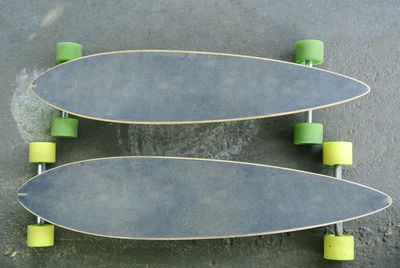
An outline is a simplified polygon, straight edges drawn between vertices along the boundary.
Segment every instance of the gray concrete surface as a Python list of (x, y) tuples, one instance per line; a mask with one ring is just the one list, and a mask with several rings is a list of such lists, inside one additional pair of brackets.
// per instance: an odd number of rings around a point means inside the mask
[[(126, 1), (27, 1), (0, 1), (0, 225), (0, 267), (44, 267), (65, 266), (128, 267), (207, 266), (230, 267), (240, 266), (265, 267), (313, 267), (328, 266), (397, 267), (400, 260), (399, 169), (400, 96), (397, 91), (400, 85), (399, 51), (400, 5), (399, 1), (225, 1)], [(42, 71), (55, 64), (55, 44), (60, 41), (74, 41), (83, 44), (85, 54), (128, 49), (174, 49), (225, 52), (293, 61), (293, 49), (295, 41), (309, 38), (324, 40), (325, 45), (325, 63), (320, 67), (360, 79), (370, 85), (372, 90), (369, 95), (353, 102), (314, 112), (315, 120), (325, 125), (325, 141), (346, 140), (354, 143), (354, 165), (344, 169), (344, 178), (377, 188), (390, 195), (394, 202), (392, 207), (380, 213), (345, 224), (345, 232), (355, 235), (356, 255), (354, 262), (342, 263), (322, 260), (322, 235), (332, 231), (331, 227), (314, 229), (286, 234), (237, 239), (157, 242), (151, 241), (129, 241), (94, 237), (56, 228), (56, 246), (49, 248), (29, 248), (25, 247), (26, 225), (34, 222), (34, 218), (17, 203), (15, 193), (19, 186), (36, 173), (36, 167), (27, 162), (28, 142), (39, 140), (56, 140), (49, 137), (50, 118), (57, 113), (34, 98), (28, 90), (28, 83)], [(292, 142), (293, 123), (303, 120), (304, 115), (298, 114), (268, 119), (220, 124), (161, 126), (119, 125), (80, 119), (80, 137), (75, 140), (57, 140), (57, 165), (76, 160), (112, 155), (165, 155), (219, 158), (269, 164), (306, 170), (331, 175), (333, 170), (321, 165), (321, 147), (295, 147)], [(14, 257), (2, 253), (10, 247), (17, 252)]]

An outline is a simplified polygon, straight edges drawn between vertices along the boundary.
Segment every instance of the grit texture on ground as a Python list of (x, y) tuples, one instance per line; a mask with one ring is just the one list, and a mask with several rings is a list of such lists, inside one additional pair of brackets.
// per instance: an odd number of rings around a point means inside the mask
[[(399, 179), (400, 127), (400, 80), (399, 19), (400, 5), (399, 1), (320, 1), (316, 0), (294, 1), (230, 1), (226, 0), (202, 1), (183, 0), (177, 1), (91, 1), (1, 0), (0, 5), (0, 172), (0, 267), (118, 267), (189, 267), (215, 266), (220, 267), (319, 267), (323, 266), (396, 267), (400, 261), (400, 207), (398, 201), (400, 194)], [(70, 140), (49, 137), (50, 118), (59, 113), (37, 99), (29, 91), (28, 84), (43, 71), (55, 65), (55, 44), (61, 41), (73, 41), (83, 44), (85, 55), (103, 52), (133, 49), (159, 49), (208, 51), (247, 55), (293, 61), (295, 42), (303, 39), (319, 39), (325, 43), (325, 62), (319, 67), (359, 79), (371, 85), (371, 93), (361, 99), (314, 112), (314, 121), (324, 123), (324, 141), (351, 140), (354, 146), (354, 164), (344, 168), (344, 178), (381, 190), (393, 198), (393, 205), (381, 213), (345, 223), (345, 232), (355, 236), (355, 261), (345, 263), (323, 260), (322, 255), (322, 236), (333, 231), (331, 226), (284, 234), (243, 238), (190, 241), (142, 241), (101, 238), (56, 228), (56, 246), (48, 248), (26, 248), (26, 226), (36, 218), (19, 205), (15, 194), (20, 185), (36, 174), (36, 167), (27, 161), (29, 141), (57, 141), (57, 165), (90, 158), (124, 155), (162, 155), (225, 159), (274, 165), (333, 175), (333, 170), (321, 164), (321, 146), (297, 147), (293, 145), (293, 125), (304, 119), (304, 113), (266, 119), (202, 125), (126, 125), (79, 119), (79, 138)]]

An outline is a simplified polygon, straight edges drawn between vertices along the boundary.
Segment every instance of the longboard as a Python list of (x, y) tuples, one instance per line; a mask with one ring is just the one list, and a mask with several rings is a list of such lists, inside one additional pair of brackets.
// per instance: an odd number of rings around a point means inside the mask
[(316, 68), (287, 62), (256, 57), (216, 53), (184, 51), (142, 50), (140, 51), (123, 51), (91, 55), (66, 62), (48, 70), (39, 76), (31, 85), (32, 92), (43, 101), (60, 110), (81, 117), (109, 122), (147, 124), (177, 124), (219, 122), (261, 118), (283, 115), (317, 109), (339, 104), (356, 99), (368, 93), (370, 89), (366, 84), (355, 79)]
[(169, 240), (202, 239), (237, 237), (270, 234), (307, 229), (355, 219), (381, 211), (391, 205), (392, 199), (384, 193), (363, 185), (327, 176), (296, 170), (263, 165), (229, 161), (166, 157), (113, 157), (76, 162), (51, 169), (31, 179), (21, 186), (17, 193), (17, 197), (22, 206), (32, 213), (48, 222), (73, 231), (99, 236), (130, 239)]

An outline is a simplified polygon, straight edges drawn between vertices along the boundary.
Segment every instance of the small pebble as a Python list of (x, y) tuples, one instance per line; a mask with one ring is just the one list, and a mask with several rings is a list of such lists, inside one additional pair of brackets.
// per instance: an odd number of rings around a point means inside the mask
[(14, 248), (10, 248), (5, 251), (5, 255), (7, 255), (11, 253), (13, 249)]

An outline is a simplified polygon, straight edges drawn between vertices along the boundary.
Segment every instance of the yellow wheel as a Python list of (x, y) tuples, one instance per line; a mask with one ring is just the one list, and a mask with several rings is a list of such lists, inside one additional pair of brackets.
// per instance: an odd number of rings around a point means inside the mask
[(350, 260), (354, 260), (354, 237), (350, 235), (334, 236), (336, 235), (329, 234), (331, 235), (325, 235), (324, 238), (324, 257), (325, 259), (334, 260), (343, 260), (341, 261)]
[(55, 163), (56, 159), (56, 144), (52, 142), (31, 142), (29, 145), (29, 162), (34, 163)]
[(350, 142), (324, 142), (323, 145), (323, 164), (326, 165), (352, 165), (352, 143)]
[(50, 224), (45, 224), (41, 225), (39, 224), (35, 224), (33, 225), (28, 225), (27, 230), (27, 246), (30, 247), (46, 247), (53, 246), (54, 244), (54, 225)]

